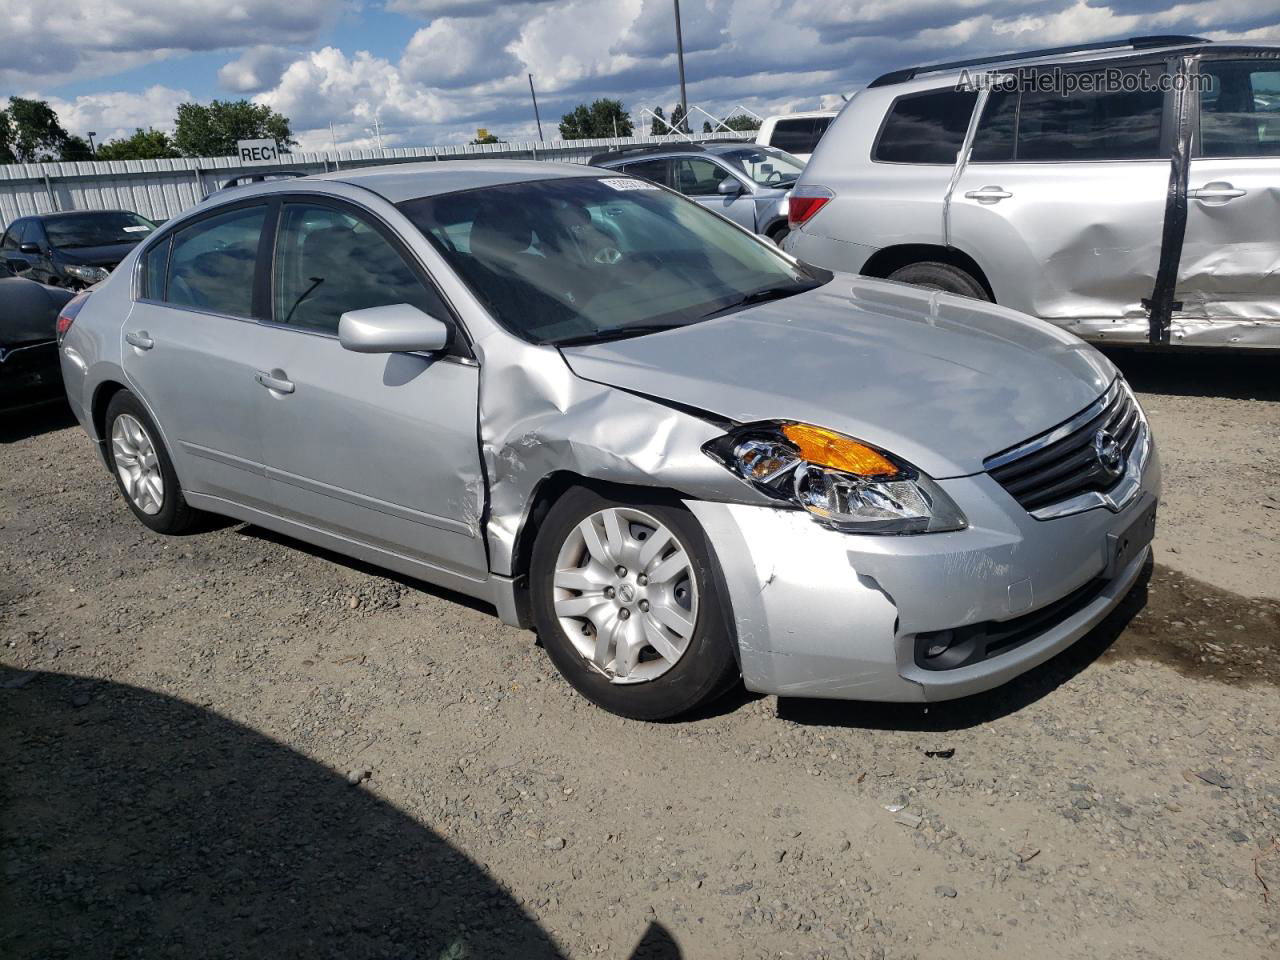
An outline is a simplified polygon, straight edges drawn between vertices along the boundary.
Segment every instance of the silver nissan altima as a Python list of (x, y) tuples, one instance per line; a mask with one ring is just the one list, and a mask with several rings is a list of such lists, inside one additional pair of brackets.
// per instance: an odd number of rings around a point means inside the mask
[(70, 403), (138, 520), (157, 533), (179, 534), (200, 510), (227, 515), (493, 603), (505, 623), (535, 628), (562, 675), (589, 700), (629, 718), (672, 718), (711, 700), (740, 679), (752, 690), (783, 695), (892, 701), (936, 701), (990, 689), (1055, 655), (1100, 622), (1139, 577), (1152, 539), (1161, 468), (1143, 412), (1109, 360), (1070, 334), (1010, 310), (938, 292), (815, 269), (667, 189), (605, 170), (549, 163), (460, 161), (355, 170), (226, 190), (158, 229), (102, 284), (68, 304), (58, 321), (61, 362)]

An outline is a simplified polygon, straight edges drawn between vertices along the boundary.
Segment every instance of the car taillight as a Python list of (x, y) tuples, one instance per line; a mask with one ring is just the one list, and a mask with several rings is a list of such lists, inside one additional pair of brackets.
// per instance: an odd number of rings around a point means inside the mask
[(56, 335), (60, 344), (72, 326), (78, 314), (91, 294), (88, 290), (80, 293), (65, 304), (60, 311), (56, 320)]
[(788, 201), (788, 218), (789, 226), (794, 229), (808, 222), (824, 206), (834, 197), (834, 193), (826, 187), (814, 185), (801, 185), (793, 190)]

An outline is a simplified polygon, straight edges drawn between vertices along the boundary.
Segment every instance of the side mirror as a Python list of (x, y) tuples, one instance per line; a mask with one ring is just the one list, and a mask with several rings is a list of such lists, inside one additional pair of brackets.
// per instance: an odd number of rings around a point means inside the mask
[(33, 255), (38, 255), (42, 253), (40, 245), (34, 242), (24, 242), (19, 245), (19, 252), (24, 254)]
[(743, 191), (742, 184), (734, 177), (730, 176), (725, 178), (718, 184), (717, 193), (726, 196), (739, 196)]
[(343, 348), (357, 353), (440, 352), (448, 345), (450, 332), (445, 323), (406, 303), (349, 311), (342, 314), (339, 321), (338, 338)]

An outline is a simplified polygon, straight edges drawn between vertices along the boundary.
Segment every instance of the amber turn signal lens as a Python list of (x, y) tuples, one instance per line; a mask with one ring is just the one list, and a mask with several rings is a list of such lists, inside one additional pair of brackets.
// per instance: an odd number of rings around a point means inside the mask
[(801, 458), (812, 464), (861, 476), (889, 476), (899, 474), (899, 467), (875, 450), (836, 432), (805, 424), (787, 424), (781, 427), (784, 437), (797, 447)]

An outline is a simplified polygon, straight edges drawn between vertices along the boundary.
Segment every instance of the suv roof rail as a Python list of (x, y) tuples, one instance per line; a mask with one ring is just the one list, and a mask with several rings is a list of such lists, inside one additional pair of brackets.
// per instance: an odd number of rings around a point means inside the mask
[(239, 175), (224, 182), (219, 189), (223, 190), (252, 183), (264, 182), (270, 179), (284, 179), (305, 177), (309, 175), (306, 171), (286, 170), (269, 170)]
[(623, 147), (610, 150), (591, 156), (588, 165), (596, 165), (600, 163), (625, 157), (635, 157), (647, 155), (674, 152), (702, 152), (706, 149), (703, 144), (686, 142), (673, 142), (668, 144), (652, 145), (642, 145)]
[(982, 57), (914, 67), (889, 72), (878, 77), (866, 86), (871, 87), (886, 86), (905, 82), (923, 74), (947, 71), (966, 67), (1008, 62), (1097, 50), (1132, 48), (1136, 50), (1213, 42), (1206, 38), (1183, 35), (1153, 35), (1135, 37), (1124, 40), (1115, 40), (1040, 49), (1017, 53)]

